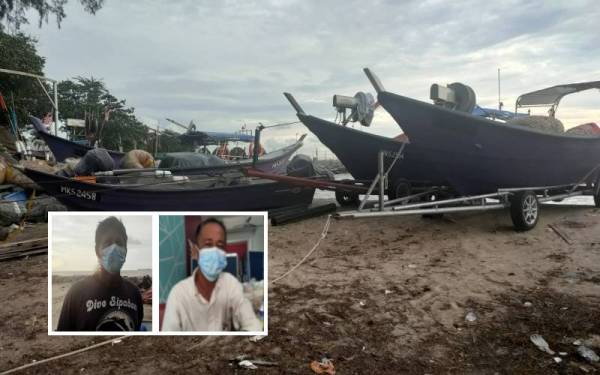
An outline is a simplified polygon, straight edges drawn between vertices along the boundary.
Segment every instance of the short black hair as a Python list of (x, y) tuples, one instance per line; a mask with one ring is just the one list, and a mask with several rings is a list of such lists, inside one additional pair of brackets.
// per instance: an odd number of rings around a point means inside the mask
[(98, 246), (100, 241), (103, 235), (111, 231), (115, 231), (122, 235), (127, 242), (127, 235), (126, 230), (121, 220), (113, 216), (111, 216), (101, 221), (100, 221), (96, 229), (95, 238), (95, 242)]
[(197, 240), (198, 236), (200, 233), (204, 225), (212, 223), (219, 225), (223, 230), (225, 239), (225, 243), (227, 243), (227, 231), (225, 226), (223, 222), (213, 217), (210, 217), (199, 224), (196, 229), (194, 240)]

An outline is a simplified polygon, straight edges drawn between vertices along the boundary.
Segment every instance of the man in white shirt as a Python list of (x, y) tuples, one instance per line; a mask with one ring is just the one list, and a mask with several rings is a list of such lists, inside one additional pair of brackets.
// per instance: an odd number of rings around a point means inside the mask
[(226, 265), (226, 257), (223, 249), (226, 243), (226, 229), (221, 221), (211, 218), (199, 225), (196, 231), (196, 248), (191, 251), (198, 251), (198, 266), (191, 276), (177, 283), (170, 292), (167, 301), (162, 326), (162, 331), (262, 331), (262, 325), (256, 316), (249, 300), (244, 297), (242, 284), (234, 276), (227, 272), (222, 272)]

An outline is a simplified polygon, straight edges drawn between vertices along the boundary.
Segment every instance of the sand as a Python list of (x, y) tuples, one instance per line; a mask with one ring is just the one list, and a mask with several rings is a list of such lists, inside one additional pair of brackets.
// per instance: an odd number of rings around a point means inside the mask
[[(600, 308), (600, 210), (586, 206), (543, 206), (541, 220), (533, 231), (514, 233), (507, 211), (450, 215), (441, 218), (399, 217), (380, 219), (348, 219), (332, 221), (329, 233), (309, 259), (292, 274), (269, 288), (269, 336), (256, 343), (240, 337), (133, 337), (121, 342), (36, 367), (32, 372), (53, 373), (75, 372), (110, 373), (128, 372), (159, 373), (247, 373), (234, 367), (228, 360), (241, 354), (276, 362), (278, 366), (261, 368), (260, 373), (308, 374), (310, 361), (326, 356), (332, 360), (339, 374), (457, 373), (490, 374), (533, 373), (556, 374), (600, 371), (600, 366), (587, 363), (578, 356), (571, 342), (576, 339), (586, 340), (589, 346), (600, 354)], [(46, 333), (46, 256), (0, 264), (0, 286), (5, 302), (0, 309), (0, 371), (62, 353), (102, 340), (98, 338), (48, 337)], [(319, 237), (326, 218), (320, 217), (289, 225), (269, 228), (269, 274), (271, 279), (281, 275), (303, 257)], [(531, 344), (529, 335), (540, 333), (554, 350), (567, 352), (560, 364)], [(469, 311), (477, 318), (472, 322), (464, 320)]]

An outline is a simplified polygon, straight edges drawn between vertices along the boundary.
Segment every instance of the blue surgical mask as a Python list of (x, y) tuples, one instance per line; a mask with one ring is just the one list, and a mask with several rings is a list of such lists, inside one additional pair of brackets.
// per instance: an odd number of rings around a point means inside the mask
[(127, 252), (125, 248), (120, 246), (115, 243), (100, 250), (100, 261), (101, 265), (107, 272), (112, 273), (118, 273), (121, 269), (125, 261)]
[(213, 282), (217, 279), (219, 275), (227, 265), (226, 254), (224, 251), (216, 247), (212, 247), (210, 248), (204, 248), (199, 251), (198, 262), (200, 270), (206, 279)]

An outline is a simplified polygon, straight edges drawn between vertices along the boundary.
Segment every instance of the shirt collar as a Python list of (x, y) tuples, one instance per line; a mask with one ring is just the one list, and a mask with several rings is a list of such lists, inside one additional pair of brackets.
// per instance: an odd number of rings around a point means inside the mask
[[(189, 283), (188, 285), (192, 288), (193, 294), (196, 298), (200, 298), (203, 302), (210, 303), (210, 301), (206, 301), (206, 300), (200, 293), (195, 283), (196, 272), (200, 272), (198, 267), (196, 267), (193, 272), (191, 276), (189, 278)], [(221, 283), (219, 282), (222, 278), (221, 276), (224, 271), (220, 273), (218, 277), (211, 295), (211, 299), (213, 299), (213, 297), (212, 297), (219, 288)]]

